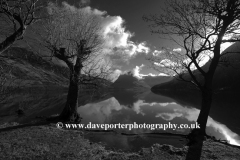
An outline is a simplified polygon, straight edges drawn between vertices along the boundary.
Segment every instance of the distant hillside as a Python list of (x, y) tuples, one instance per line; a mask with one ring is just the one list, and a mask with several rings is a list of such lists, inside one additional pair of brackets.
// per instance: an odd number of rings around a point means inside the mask
[[(214, 75), (213, 84), (213, 89), (218, 90), (239, 90), (240, 86), (240, 82), (239, 84), (240, 78), (240, 42), (236, 42), (238, 43), (235, 43), (224, 51), (220, 59), (221, 63), (219, 63), (219, 64)], [(187, 88), (190, 89), (194, 89), (195, 87), (191, 84), (186, 82), (180, 81), (175, 78), (175, 79), (172, 80), (168, 82), (157, 85), (152, 88), (153, 92), (154, 90), (165, 89), (178, 89), (183, 90)], [(194, 71), (196, 72), (194, 73), (200, 81), (203, 81), (203, 79), (198, 71)], [(202, 67), (205, 71), (209, 69), (210, 62), (208, 62)], [(186, 74), (183, 76), (190, 78), (190, 74)]]
[(129, 72), (126, 74), (120, 75), (117, 80), (113, 83), (112, 87), (116, 89), (140, 89), (140, 88), (144, 89), (149, 89), (153, 86), (157, 84), (162, 83), (169, 81), (173, 79), (172, 77), (164, 76), (155, 76), (157, 77), (150, 76), (146, 76), (141, 79), (140, 80), (133, 76), (134, 75), (130, 72)]
[(174, 77), (166, 76), (144, 76), (144, 79), (143, 79), (145, 83), (149, 85), (151, 87), (153, 87), (155, 85), (167, 82), (172, 80), (173, 78)]
[[(55, 64), (51, 61), (43, 58), (24, 48), (12, 47), (3, 53), (2, 57), (0, 57), (0, 82), (4, 82), (4, 86), (19, 87), (25, 88), (27, 87), (60, 86), (68, 87), (69, 81), (69, 68)], [(93, 83), (98, 85), (97, 87), (102, 89), (109, 86), (113, 83), (104, 79), (95, 79), (93, 78), (82, 75), (81, 79), (87, 79), (89, 83), (93, 82)], [(93, 88), (93, 85), (80, 85), (81, 89), (89, 89)], [(90, 82), (89, 78), (91, 78)]]
[(30, 51), (24, 48), (14, 47), (12, 47), (6, 51), (1, 55), (4, 56), (0, 58), (1, 76), (5, 81), (4, 85), (7, 86), (11, 86), (16, 87), (14, 86), (25, 87), (31, 87), (47, 85), (51, 85), (66, 86), (68, 83), (68, 68), (61, 66), (55, 64), (50, 61), (44, 59)]
[(150, 90), (150, 86), (145, 83), (144, 81), (140, 80), (139, 81), (136, 77), (135, 78), (131, 72), (129, 72), (126, 74), (120, 75), (116, 81), (112, 84), (112, 87), (115, 89), (130, 89), (142, 87), (143, 88), (149, 88)]
[(104, 79), (99, 78), (97, 79), (82, 75), (81, 74), (81, 79), (84, 83), (85, 80), (85, 84), (82, 84), (82, 86), (80, 82), (80, 88), (83, 89), (107, 89), (111, 88), (111, 87), (113, 83), (111, 81)]

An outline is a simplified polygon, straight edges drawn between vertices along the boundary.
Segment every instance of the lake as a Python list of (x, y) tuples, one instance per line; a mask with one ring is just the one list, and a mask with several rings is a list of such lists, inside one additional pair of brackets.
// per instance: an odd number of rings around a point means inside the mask
[[(152, 93), (149, 89), (143, 92), (123, 91), (119, 91), (107, 94), (96, 99), (91, 96), (84, 95), (79, 101), (78, 112), (83, 119), (81, 123), (86, 125), (90, 123), (95, 124), (160, 124), (164, 125), (169, 123), (178, 125), (183, 124), (195, 124), (200, 110), (200, 99), (198, 94), (186, 93), (171, 93), (163, 92), (161, 95)], [(122, 129), (109, 129), (108, 132), (97, 129), (93, 131), (86, 131), (84, 137), (94, 142), (99, 142), (103, 144), (108, 148), (126, 151), (137, 151), (142, 147), (149, 147), (155, 143), (166, 144), (170, 144), (177, 147), (182, 147), (186, 142), (185, 138), (177, 135), (185, 135), (190, 132), (190, 128), (162, 129), (153, 130), (145, 128), (132, 129), (130, 130), (126, 128)], [(23, 93), (10, 96), (0, 107), (0, 123), (11, 122), (26, 123), (40, 116), (49, 116), (55, 114), (59, 114), (63, 108), (66, 101), (66, 93), (57, 93), (51, 92), (41, 93), (35, 92), (33, 93)], [(218, 139), (227, 140), (231, 144), (240, 145), (240, 119), (238, 115), (240, 110), (239, 107), (239, 100), (233, 96), (228, 96), (231, 94), (227, 94), (223, 95), (218, 95), (214, 100), (209, 117), (207, 127), (207, 133), (212, 136), (214, 136)], [(25, 113), (23, 116), (18, 116), (15, 111), (19, 108), (23, 109)]]

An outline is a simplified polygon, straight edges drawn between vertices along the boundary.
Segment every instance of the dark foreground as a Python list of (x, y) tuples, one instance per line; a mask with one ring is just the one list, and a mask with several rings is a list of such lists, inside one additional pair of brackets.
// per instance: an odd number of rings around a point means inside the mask
[[(65, 159), (98, 160), (104, 159), (105, 160), (109, 159), (122, 160), (132, 159), (141, 160), (151, 160), (155, 159), (168, 160), (173, 160), (190, 159), (198, 159), (197, 154), (191, 153), (190, 155), (189, 150), (192, 149), (199, 148), (199, 146), (186, 146), (182, 148), (176, 148), (169, 145), (164, 145), (156, 144), (149, 148), (144, 148), (140, 151), (135, 153), (129, 153), (118, 151), (107, 150), (100, 144), (90, 142), (84, 138), (84, 131), (57, 129), (54, 124), (47, 124), (45, 125), (23, 127), (17, 127), (13, 128), (7, 124), (7, 126), (3, 125), (0, 128), (0, 159), (25, 159), (23, 160), (32, 159)], [(201, 148), (201, 160), (208, 160), (212, 159), (217, 160), (240, 160), (240, 148), (214, 141), (210, 139), (206, 139), (203, 143)]]

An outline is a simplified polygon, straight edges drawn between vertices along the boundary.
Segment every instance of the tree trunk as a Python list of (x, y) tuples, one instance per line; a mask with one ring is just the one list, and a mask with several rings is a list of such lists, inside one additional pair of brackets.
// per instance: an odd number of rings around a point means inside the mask
[(77, 112), (78, 102), (78, 93), (79, 89), (78, 87), (78, 83), (71, 78), (70, 83), (68, 91), (67, 101), (63, 110), (60, 116), (60, 117), (63, 121), (80, 122), (80, 116)]
[(197, 143), (201, 144), (204, 139), (204, 136), (206, 136), (206, 127), (208, 118), (210, 111), (212, 100), (212, 95), (213, 97), (211, 90), (209, 89), (204, 88), (202, 91), (202, 97), (201, 108), (197, 121), (198, 125), (199, 123), (200, 128), (195, 128), (188, 136), (189, 140), (189, 145), (191, 145), (193, 143)]
[(81, 121), (81, 117), (80, 116), (77, 112), (78, 104), (79, 86), (77, 85), (79, 85), (78, 81), (79, 83), (80, 72), (83, 66), (82, 65), (80, 60), (82, 59), (78, 58), (77, 57), (76, 63), (74, 66), (72, 65), (69, 66), (71, 72), (70, 75), (70, 82), (68, 92), (67, 101), (65, 106), (60, 116), (60, 119), (64, 121), (67, 121), (79, 123)]
[(201, 108), (200, 113), (198, 117), (197, 121), (200, 126), (200, 129), (199, 130), (201, 135), (206, 135), (206, 126), (208, 118), (210, 111), (212, 100), (212, 92), (210, 90), (206, 89), (202, 91), (202, 97)]
[(25, 30), (24, 27), (20, 27), (18, 30), (8, 37), (2, 42), (0, 44), (0, 54), (10, 47), (10, 46), (14, 44), (14, 43), (17, 39), (17, 38), (21, 37), (24, 33)]

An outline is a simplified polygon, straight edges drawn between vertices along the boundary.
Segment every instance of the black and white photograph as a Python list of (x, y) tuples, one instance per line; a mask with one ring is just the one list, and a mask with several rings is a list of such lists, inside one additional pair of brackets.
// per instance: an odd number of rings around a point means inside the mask
[(0, 160), (180, 160), (240, 160), (240, 27), (240, 0), (0, 0)]

